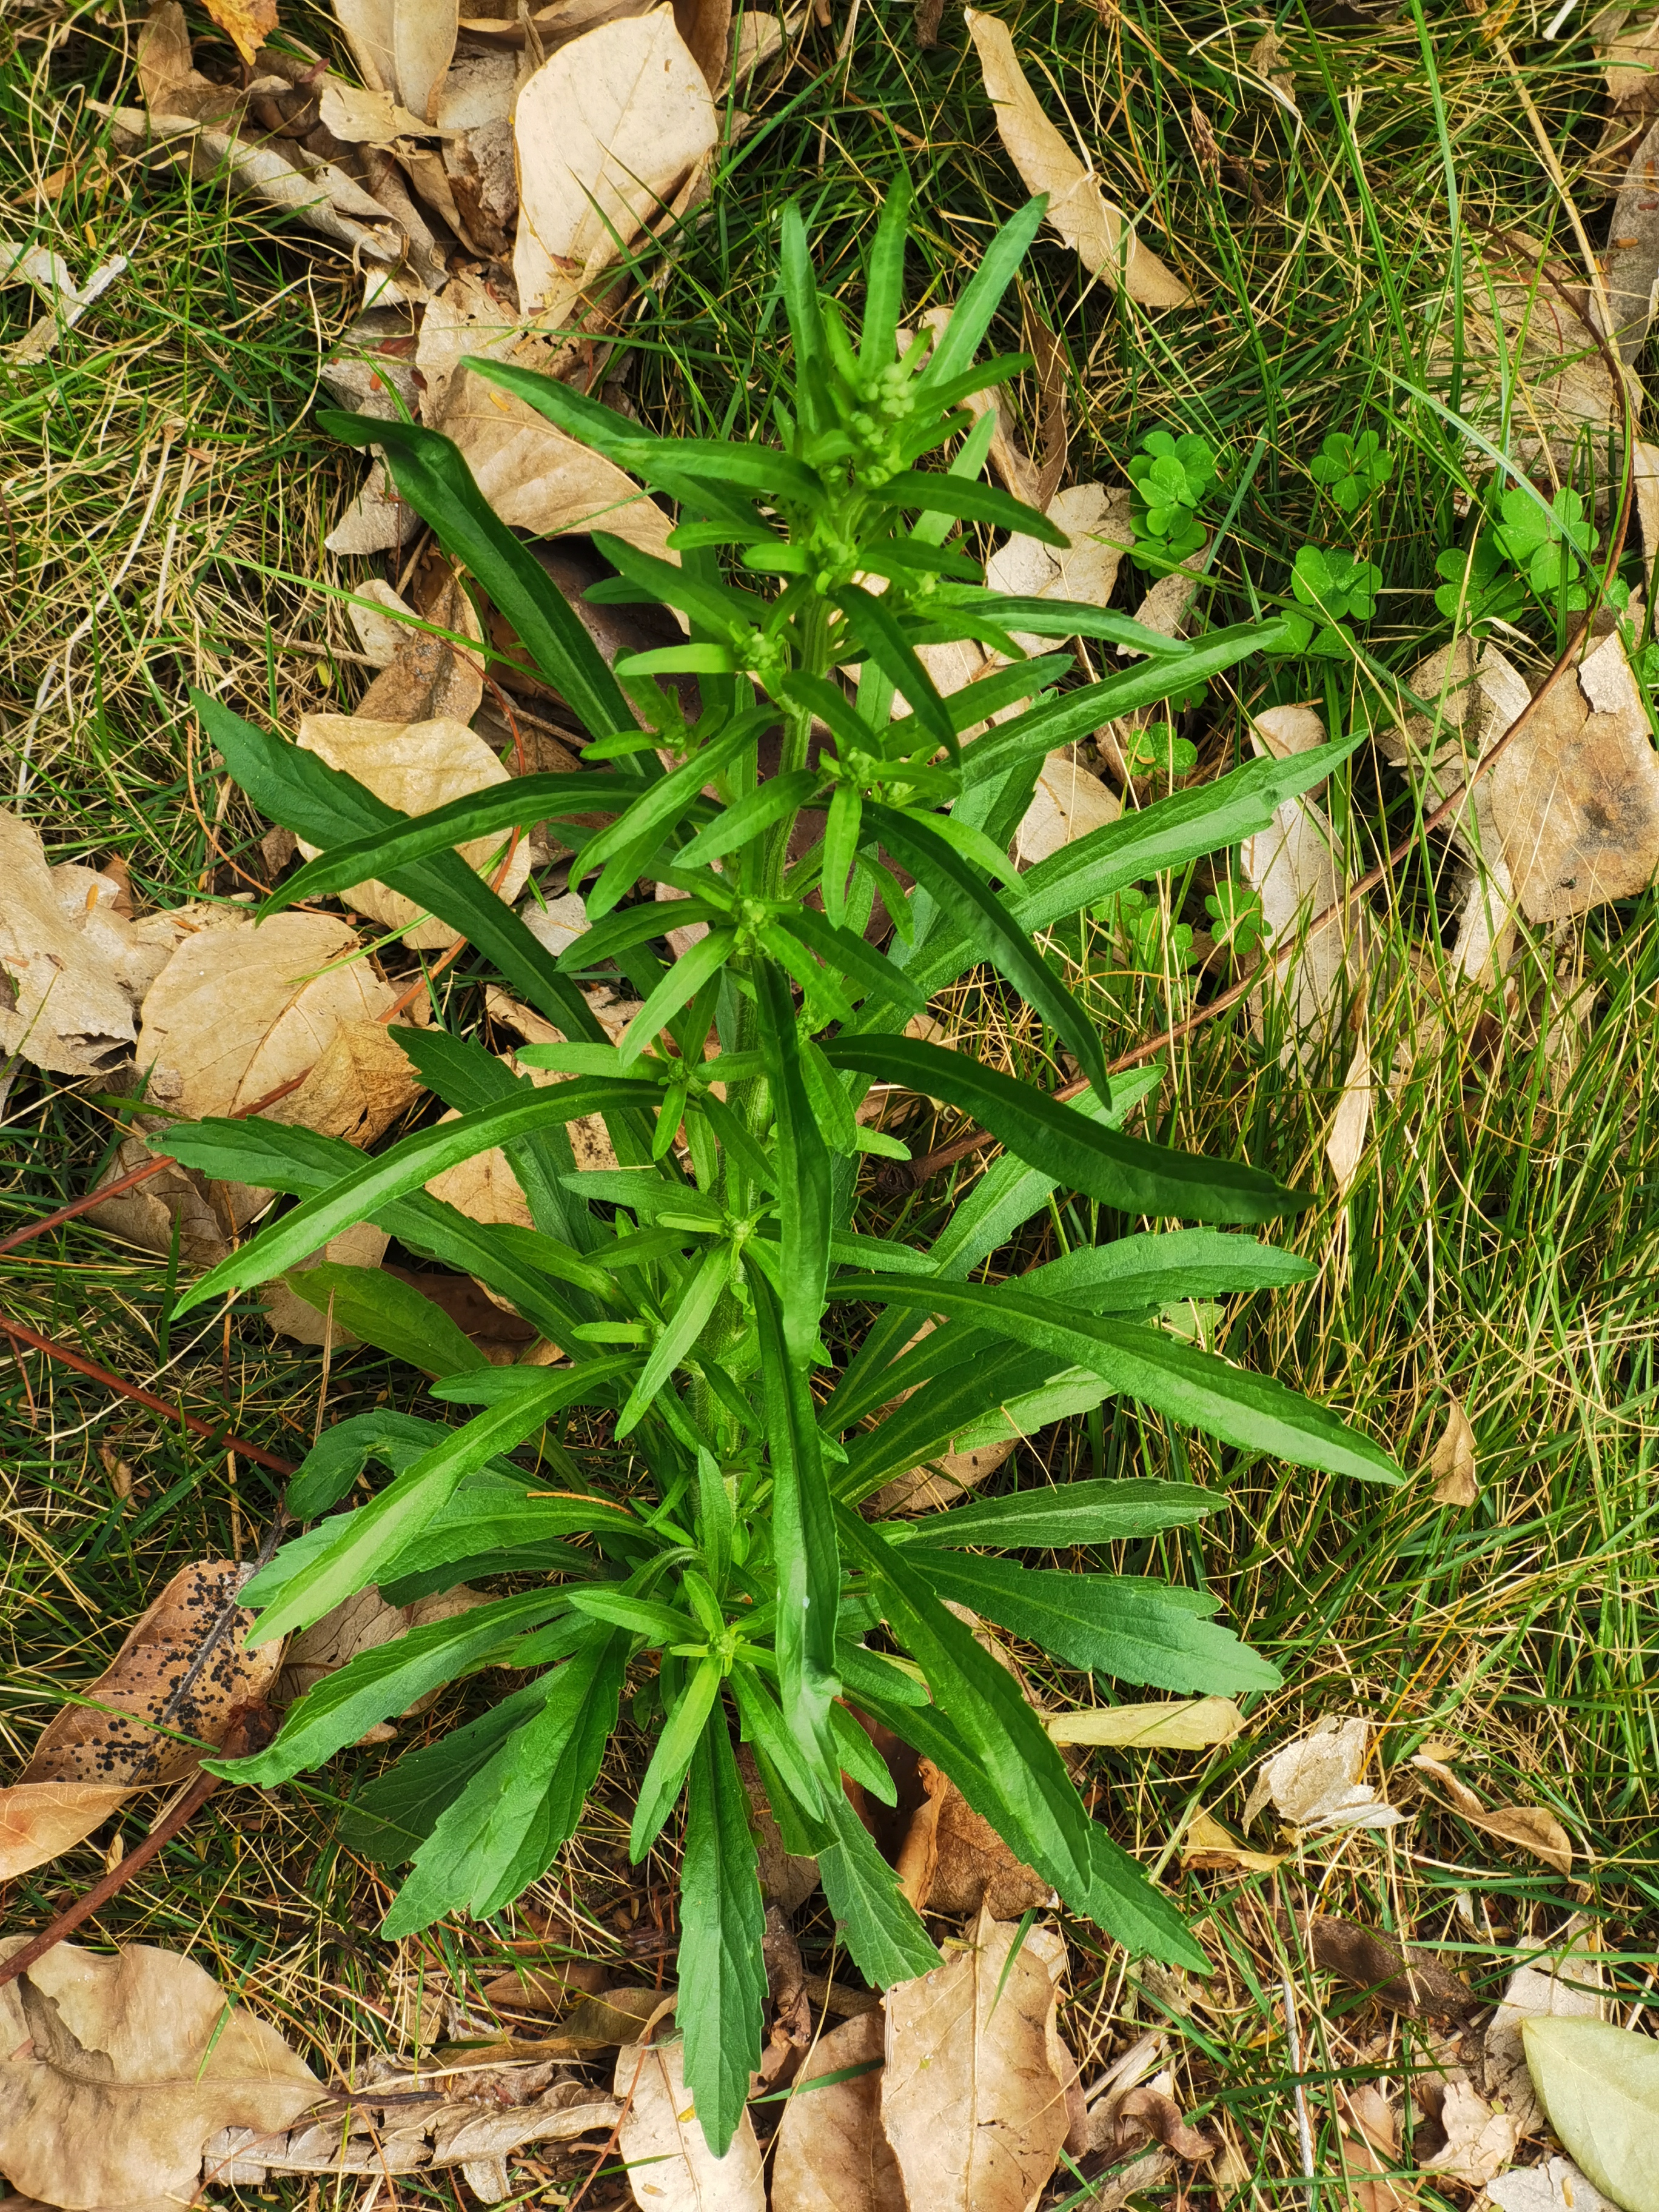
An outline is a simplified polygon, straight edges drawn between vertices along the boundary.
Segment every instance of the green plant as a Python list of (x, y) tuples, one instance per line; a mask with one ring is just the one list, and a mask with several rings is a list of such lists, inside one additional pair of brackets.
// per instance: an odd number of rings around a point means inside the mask
[(1367, 429), (1356, 438), (1339, 430), (1327, 434), (1320, 452), (1310, 465), (1310, 473), (1345, 514), (1353, 515), (1394, 476), (1395, 455), (1382, 449), (1377, 433)]
[(1096, 910), (1097, 918), (1126, 950), (1131, 968), (1136, 974), (1157, 976), (1163, 972), (1166, 957), (1170, 966), (1178, 972), (1189, 965), (1194, 932), (1185, 922), (1172, 921), (1165, 936), (1162, 904), (1158, 899), (1133, 885), (1117, 892)]
[(1216, 943), (1226, 949), (1237, 962), (1249, 957), (1266, 933), (1261, 895), (1249, 885), (1231, 876), (1218, 879), (1215, 890), (1205, 896), (1204, 907), (1212, 921), (1212, 933)]
[[(435, 1371), (434, 1400), (472, 1411), (459, 1426), (381, 1410), (325, 1430), (287, 1493), (304, 1531), (248, 1585), (258, 1642), (309, 1623), (370, 1581), (395, 1600), (496, 1574), (531, 1585), (362, 1655), (301, 1698), (270, 1749), (226, 1771), (267, 1784), (316, 1766), (430, 1689), (489, 1664), (532, 1674), (481, 1718), (404, 1759), (357, 1796), (344, 1824), (353, 1846), (413, 1867), (385, 1923), (397, 1935), (459, 1910), (488, 1917), (542, 1875), (573, 1832), (630, 1681), (635, 1716), (657, 1731), (631, 1825), (634, 1856), (649, 1851), (684, 1796), (680, 2024), (696, 2108), (716, 2150), (730, 2141), (760, 2049), (762, 1903), (735, 1723), (790, 1848), (813, 1853), (853, 1957), (877, 1984), (918, 1972), (937, 1954), (841, 1787), (843, 1771), (890, 1800), (891, 1783), (849, 1705), (924, 1751), (1068, 1904), (1134, 1949), (1202, 1966), (1180, 1916), (1089, 1816), (1057, 1752), (1013, 1682), (946, 1605), (957, 1600), (1066, 1663), (1175, 1691), (1266, 1688), (1274, 1671), (1209, 1618), (1214, 1601), (1145, 1578), (1030, 1567), (1005, 1556), (1139, 1538), (1202, 1517), (1217, 1498), (1191, 1483), (1095, 1480), (973, 1501), (916, 1525), (874, 1526), (860, 1509), (892, 1476), (980, 1439), (1029, 1431), (1118, 1395), (1249, 1455), (1388, 1482), (1389, 1455), (1312, 1401), (1149, 1325), (1164, 1306), (1306, 1280), (1306, 1261), (1213, 1227), (1109, 1234), (1127, 1217), (1261, 1224), (1307, 1202), (1246, 1164), (1168, 1151), (1120, 1130), (1144, 1083), (1109, 1084), (1098, 1035), (1031, 934), (1266, 825), (1278, 804), (1329, 775), (1338, 748), (1255, 763), (1112, 823), (1018, 878), (1005, 856), (1050, 751), (1287, 639), (1275, 621), (1177, 643), (1098, 608), (992, 594), (951, 527), (962, 520), (1057, 538), (1048, 521), (978, 480), (993, 417), (973, 428), (961, 403), (1022, 365), (971, 361), (1043, 213), (1035, 199), (997, 234), (936, 350), (896, 356), (908, 206), (893, 191), (872, 247), (858, 342), (815, 284), (799, 215), (784, 218), (781, 277), (795, 371), (776, 446), (659, 438), (564, 386), (503, 365), (472, 366), (678, 503), (677, 566), (599, 536), (618, 576), (589, 598), (660, 601), (687, 617), (689, 641), (607, 665), (532, 552), (495, 518), (453, 446), (417, 426), (336, 416), (340, 435), (382, 448), (400, 492), (505, 617), (606, 765), (516, 780), (409, 819), (301, 749), (198, 697), (207, 731), (254, 804), (322, 851), (269, 904), (337, 894), (372, 875), (439, 913), (570, 1041), (524, 1054), (568, 1079), (538, 1089), (465, 1038), (435, 1029), (400, 1034), (425, 1083), (455, 1114), (369, 1158), (301, 1129), (252, 1120), (169, 1127), (165, 1147), (195, 1168), (291, 1194), (301, 1201), (191, 1289), (179, 1313), (284, 1273), (349, 1223), (372, 1218), (416, 1251), (481, 1277), (566, 1353), (562, 1364), (494, 1369), (378, 1273), (330, 1267), (324, 1281), (355, 1333)], [(856, 1231), (860, 1098), (873, 1079), (940, 1098), (979, 1119), (1007, 1148), (929, 1249)], [(988, 963), (1070, 1048), (1091, 1086), (1075, 1106), (902, 1031), (908, 1018), (966, 970)], [(453, 848), (546, 819), (561, 824), (593, 927), (556, 962)], [(1105, 1237), (1000, 1286), (970, 1278), (1059, 1188), (1095, 1200)], [(478, 1225), (427, 1194), (443, 1167), (505, 1146), (538, 1225)], [(1011, 630), (1134, 644), (1146, 657), (1102, 681), (1055, 694), (1062, 660), (1023, 658)], [(1013, 664), (957, 701), (937, 694), (915, 648), (964, 635), (995, 644)], [(645, 1002), (620, 1045), (608, 1042), (575, 979), (606, 959), (623, 964)], [(663, 912), (640, 884), (684, 892), (674, 916), (708, 933), (671, 965), (656, 957)], [(603, 1115), (619, 1165), (577, 1171), (567, 1125)], [(690, 672), (702, 689), (692, 722), (656, 678)], [(804, 809), (823, 810), (823, 834), (798, 859), (790, 835)], [(1022, 700), (1034, 702), (963, 749), (961, 729)], [(393, 1476), (367, 1504), (344, 1504), (371, 1461)], [(577, 1407), (603, 1440), (580, 1451), (562, 1431)], [(778, 772), (760, 778), (757, 742), (781, 726)], [(878, 903), (892, 929), (885, 951), (866, 936)], [(959, 438), (948, 471), (915, 465)]]
[(1208, 440), (1193, 432), (1176, 434), (1158, 428), (1141, 440), (1141, 451), (1130, 458), (1127, 466), (1133, 489), (1132, 514), (1136, 533), (1135, 559), (1144, 564), (1173, 568), (1204, 544), (1206, 531), (1197, 519), (1197, 510), (1220, 473), (1216, 449)]
[(1583, 571), (1593, 557), (1593, 532), (1587, 526), (1583, 496), (1569, 486), (1558, 488), (1547, 507), (1527, 488), (1516, 486), (1504, 492), (1499, 501), (1500, 520), (1492, 533), (1499, 551), (1522, 572), (1534, 595), (1552, 610), (1559, 604), (1570, 611), (1582, 611), (1589, 602)]
[(1148, 724), (1132, 733), (1122, 747), (1125, 769), (1132, 777), (1156, 771), (1173, 781), (1188, 773), (1196, 764), (1197, 749), (1190, 740), (1178, 736), (1169, 721), (1158, 720)]

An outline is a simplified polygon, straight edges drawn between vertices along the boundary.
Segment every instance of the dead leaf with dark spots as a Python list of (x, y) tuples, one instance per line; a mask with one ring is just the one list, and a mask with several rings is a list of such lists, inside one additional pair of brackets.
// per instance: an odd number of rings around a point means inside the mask
[(1049, 2027), (1059, 1994), (1047, 1963), (1026, 1944), (1014, 1949), (1018, 1928), (981, 1910), (969, 1950), (945, 1966), (886, 1992), (887, 2031), (880, 2104), (884, 2128), (899, 2166), (909, 2203), (933, 2212), (1026, 2212), (1054, 2172), (1070, 2124), (1066, 2092), (1049, 2060)]
[(1449, 1400), (1446, 1425), (1434, 1449), (1430, 1468), (1434, 1479), (1433, 1498), (1436, 1503), (1463, 1509), (1475, 1504), (1479, 1493), (1476, 1480), (1474, 1431), (1459, 1401)]
[[(795, 2081), (777, 2134), (773, 2169), (771, 2212), (906, 2212), (908, 2201), (896, 2160), (882, 2129), (881, 2076), (885, 2040), (884, 2020), (878, 2010), (849, 2020), (817, 2040)], [(854, 2068), (866, 2069), (822, 2088), (810, 2087), (823, 2076)]]
[[(1469, 2019), (1480, 2010), (1482, 2003), (1462, 1978), (1443, 1966), (1430, 1951), (1401, 1943), (1394, 1938), (1334, 1916), (1297, 1912), (1293, 1933), (1308, 1948), (1317, 1967), (1366, 1992), (1373, 2001), (1394, 2012), (1408, 2016)], [(1289, 1935), (1293, 1928), (1290, 1916), (1281, 1911), (1277, 1917), (1282, 1931)]]
[(274, 1679), (281, 1659), (281, 1644), (270, 1642), (251, 1654), (245, 1644), (254, 1615), (234, 1601), (252, 1570), (228, 1560), (196, 1563), (176, 1574), (131, 1631), (111, 1666), (81, 1693), (86, 1703), (64, 1707), (44, 1731), (21, 1779), (24, 1783), (71, 1782), (139, 1788), (179, 1781), (198, 1771), (200, 1752), (186, 1737), (215, 1746), (222, 1741), (234, 1708), (257, 1702)]
[[(15, 2190), (48, 2205), (83, 2207), (185, 2205), (195, 2200), (207, 2141), (228, 2125), (261, 2131), (284, 2130), (324, 2094), (323, 2086), (273, 2027), (231, 2000), (213, 1978), (186, 1959), (147, 1946), (130, 1946), (104, 1956), (62, 1942), (0, 1992), (0, 2035), (6, 2057), (0, 2067), (0, 2168)], [(20, 1936), (0, 1942), (0, 1954), (9, 1955), (27, 1940)]]

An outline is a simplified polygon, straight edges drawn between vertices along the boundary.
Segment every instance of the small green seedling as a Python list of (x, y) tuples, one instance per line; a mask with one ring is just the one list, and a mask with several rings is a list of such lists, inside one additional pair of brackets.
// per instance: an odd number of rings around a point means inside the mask
[(1237, 963), (1248, 958), (1266, 935), (1261, 897), (1253, 888), (1230, 876), (1218, 880), (1214, 891), (1206, 896), (1204, 903), (1216, 945), (1226, 950)]
[(1192, 742), (1177, 735), (1170, 723), (1157, 720), (1133, 732), (1121, 748), (1124, 766), (1131, 776), (1158, 773), (1173, 781), (1190, 772), (1196, 763), (1197, 751)]
[(1127, 965), (1139, 975), (1158, 975), (1170, 969), (1182, 972), (1190, 963), (1194, 933), (1190, 926), (1176, 921), (1165, 927), (1163, 906), (1156, 895), (1131, 885), (1119, 891), (1095, 909), (1095, 918), (1109, 931), (1127, 953)]

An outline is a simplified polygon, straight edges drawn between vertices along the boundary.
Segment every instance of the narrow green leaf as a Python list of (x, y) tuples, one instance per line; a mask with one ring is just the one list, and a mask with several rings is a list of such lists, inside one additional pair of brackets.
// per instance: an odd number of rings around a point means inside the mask
[(950, 323), (939, 338), (916, 387), (916, 398), (932, 400), (935, 392), (967, 371), (995, 315), (1004, 295), (1041, 227), (1048, 204), (1046, 193), (1029, 199), (995, 234), (952, 313)]
[(756, 963), (755, 981), (762, 1017), (762, 1042), (773, 1096), (783, 1261), (783, 1333), (790, 1362), (805, 1367), (816, 1352), (828, 1268), (833, 1207), (830, 1158), (812, 1114), (801, 1072), (794, 1012), (785, 975), (775, 964), (763, 960)]
[(1062, 549), (1070, 544), (1066, 533), (1045, 515), (1000, 489), (982, 483), (937, 473), (906, 471), (895, 475), (869, 495), (878, 507), (940, 514), (1006, 529)]
[(885, 998), (913, 1012), (923, 1011), (927, 1003), (906, 975), (850, 927), (835, 926), (811, 908), (803, 908), (775, 916), (775, 925), (818, 955), (833, 969), (838, 969), (848, 986), (880, 992)]
[[(649, 841), (659, 842), (702, 797), (703, 787), (735, 761), (764, 724), (765, 715), (757, 713), (738, 717), (722, 733), (645, 791), (631, 807), (583, 846), (578, 866), (584, 878), (609, 860)], [(610, 906), (594, 903), (598, 893), (590, 893), (586, 905), (589, 918), (598, 921)]]
[(861, 652), (907, 699), (916, 723), (934, 745), (945, 748), (955, 763), (962, 758), (956, 726), (930, 675), (918, 659), (894, 612), (884, 599), (850, 582), (839, 587), (834, 596)]
[(911, 1525), (907, 1541), (926, 1548), (1057, 1549), (1139, 1539), (1168, 1528), (1191, 1524), (1217, 1510), (1224, 1498), (1192, 1484), (1137, 1479), (1076, 1480), (1050, 1489), (1030, 1490), (993, 1499), (979, 1499), (919, 1520)]
[(698, 1742), (718, 1699), (722, 1676), (720, 1662), (710, 1657), (699, 1662), (666, 1720), (640, 1786), (630, 1834), (630, 1856), (636, 1865), (645, 1856), (666, 1820), (678, 1796)]
[(448, 1315), (411, 1285), (382, 1270), (323, 1261), (309, 1269), (295, 1269), (284, 1279), (289, 1290), (350, 1334), (433, 1376), (489, 1365), (484, 1356)]
[(842, 1574), (834, 1509), (823, 1466), (821, 1437), (805, 1364), (790, 1352), (775, 1296), (763, 1274), (750, 1264), (749, 1278), (754, 1305), (774, 1486), (773, 1540), (778, 1580), (776, 1644), (783, 1709), (793, 1732), (816, 1765), (827, 1748), (827, 1707), (840, 1687), (835, 1674), (836, 1629)]
[(748, 1798), (737, 1767), (724, 1712), (716, 1704), (695, 1750), (690, 1767), (680, 1882), (681, 1915), (677, 2023), (685, 2039), (684, 2075), (709, 2151), (723, 2158), (744, 2112), (751, 2072), (759, 2065), (767, 1981), (762, 1947), (765, 1915)]
[(818, 1852), (819, 1873), (830, 1907), (855, 1964), (871, 1986), (883, 1990), (934, 1970), (940, 1958), (920, 1917), (899, 1887), (897, 1877), (840, 1790), (834, 1792), (827, 1811), (836, 1840)]
[(821, 779), (813, 769), (801, 769), (769, 780), (726, 809), (675, 854), (677, 866), (682, 870), (702, 866), (740, 848), (808, 803), (817, 792)]
[(507, 1697), (474, 1721), (429, 1744), (410, 1751), (359, 1790), (339, 1814), (337, 1833), (344, 1847), (379, 1863), (395, 1864), (407, 1861), (445, 1811), (501, 1743), (539, 1709), (544, 1686), (532, 1681)]
[(631, 1432), (677, 1367), (687, 1363), (730, 1279), (732, 1261), (729, 1246), (718, 1243), (708, 1251), (658, 1338), (617, 1419), (615, 1432), (619, 1441)]

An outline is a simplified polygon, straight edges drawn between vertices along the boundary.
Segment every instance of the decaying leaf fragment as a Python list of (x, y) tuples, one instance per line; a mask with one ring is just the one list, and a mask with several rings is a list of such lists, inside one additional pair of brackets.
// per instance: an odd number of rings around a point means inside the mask
[(1476, 1502), (1479, 1493), (1475, 1478), (1476, 1464), (1473, 1429), (1460, 1401), (1455, 1399), (1449, 1401), (1446, 1425), (1434, 1449), (1430, 1468), (1434, 1480), (1433, 1495), (1435, 1503), (1467, 1509)]
[(1486, 2194), (1504, 2212), (1614, 2212), (1614, 2208), (1570, 2160), (1557, 2154), (1531, 2167), (1514, 2167), (1487, 2183)]
[[(15, 2191), (49, 2206), (138, 2206), (192, 2202), (202, 2172), (204, 2146), (218, 2130), (234, 2124), (261, 2133), (285, 2129), (323, 2094), (321, 2084), (274, 2028), (229, 1999), (214, 1978), (188, 1960), (149, 1946), (129, 1946), (106, 1957), (63, 1942), (0, 1991), (0, 2167)], [(17, 1936), (0, 1943), (7, 1956), (27, 1939)]]
[(1054, 2169), (1068, 2128), (1066, 2089), (1051, 2063), (1049, 2023), (1058, 1999), (1055, 1982), (1042, 1957), (1028, 1945), (1012, 1950), (1017, 1929), (981, 1911), (969, 1949), (948, 1965), (889, 1991), (880, 2115), (910, 2203), (934, 2212), (1026, 2212)]
[(245, 1645), (254, 1615), (234, 1601), (251, 1571), (229, 1560), (196, 1563), (177, 1573), (129, 1633), (112, 1665), (82, 1692), (87, 1703), (65, 1706), (44, 1731), (21, 1779), (25, 1784), (74, 1782), (143, 1787), (179, 1780), (197, 1771), (200, 1753), (183, 1737), (216, 1744), (222, 1740), (234, 1708), (259, 1699), (276, 1673), (281, 1646), (272, 1644), (250, 1653)]
[(1279, 1914), (1280, 1929), (1304, 1943), (1316, 1966), (1369, 1994), (1375, 2002), (1401, 2015), (1466, 2019), (1479, 2012), (1481, 2002), (1461, 1978), (1441, 1966), (1432, 1953), (1339, 1917), (1300, 1911), (1293, 1917)]
[(1047, 116), (1016, 57), (1008, 26), (999, 18), (969, 8), (964, 13), (1005, 148), (1030, 191), (1049, 193), (1048, 219), (1090, 270), (1144, 306), (1169, 307), (1190, 303), (1194, 297), (1185, 283), (1139, 240), (1119, 209), (1106, 198), (1095, 175)]
[(1424, 2169), (1476, 2187), (1484, 2187), (1512, 2160), (1518, 2133), (1514, 2115), (1492, 2109), (1466, 2080), (1454, 2077), (1447, 2081), (1440, 2117), (1446, 2140), (1441, 2148), (1424, 2161)]
[(1369, 1048), (1362, 1040), (1351, 1060), (1326, 1139), (1326, 1153), (1338, 1199), (1345, 1199), (1356, 1180), (1365, 1150), (1374, 1099), (1374, 1088)]
[(46, 1780), (0, 1788), (0, 1880), (9, 1880), (49, 1861), (85, 1839), (127, 1801), (132, 1792), (125, 1784)]
[[(283, 1650), (281, 1669), (275, 1680), (270, 1703), (278, 1710), (295, 1701), (321, 1680), (360, 1656), (416, 1628), (455, 1617), (489, 1601), (482, 1594), (464, 1584), (418, 1599), (405, 1607), (390, 1604), (371, 1583), (289, 1641)], [(409, 1715), (425, 1710), (440, 1692), (434, 1691), (407, 1709)]]
[(1364, 1718), (1328, 1718), (1263, 1763), (1247, 1802), (1243, 1819), (1247, 1829), (1268, 1801), (1293, 1827), (1310, 1830), (1359, 1826), (1379, 1827), (1395, 1825), (1403, 1815), (1381, 1801), (1376, 1786), (1359, 1779), (1368, 1762), (1371, 1729)]
[(1604, 1974), (1601, 1960), (1593, 1948), (1595, 1930), (1570, 1923), (1555, 1951), (1521, 1967), (1511, 1975), (1497, 2010), (1484, 2033), (1482, 2056), (1483, 2087), (1488, 2098), (1513, 2113), (1523, 2136), (1540, 2131), (1545, 2117), (1536, 2098), (1522, 2039), (1523, 2023), (1529, 2019), (1600, 2020), (1602, 2012)]
[(987, 1912), (998, 1920), (1011, 1920), (1048, 1902), (1050, 1888), (1035, 1871), (1021, 1863), (992, 1824), (972, 1808), (947, 1775), (924, 1757), (917, 1770), (926, 1795), (912, 1818), (899, 1851), (896, 1868), (902, 1889), (917, 1910), (957, 1917)]
[(1127, 1748), (1195, 1750), (1231, 1740), (1243, 1724), (1238, 1706), (1228, 1698), (1208, 1697), (1194, 1699), (1162, 1701), (1044, 1715), (1044, 1725), (1052, 1740), (1060, 1744), (1106, 1745)]
[(1257, 1851), (1246, 1847), (1212, 1815), (1200, 1808), (1188, 1823), (1182, 1842), (1182, 1860), (1183, 1867), (1202, 1869), (1269, 1873), (1283, 1863), (1287, 1854)]

